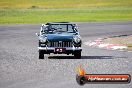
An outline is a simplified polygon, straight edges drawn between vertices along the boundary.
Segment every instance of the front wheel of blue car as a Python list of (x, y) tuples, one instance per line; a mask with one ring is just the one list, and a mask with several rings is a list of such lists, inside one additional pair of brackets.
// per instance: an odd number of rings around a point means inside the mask
[(39, 51), (39, 59), (44, 59), (44, 55), (42, 51), (40, 49)]
[(74, 57), (77, 59), (81, 59), (81, 51), (77, 51), (74, 53)]

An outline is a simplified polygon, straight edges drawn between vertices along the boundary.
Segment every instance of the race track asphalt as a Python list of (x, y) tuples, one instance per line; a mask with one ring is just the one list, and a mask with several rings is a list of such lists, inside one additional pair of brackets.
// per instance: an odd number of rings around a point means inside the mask
[[(38, 59), (38, 48), (37, 50), (38, 42), (38, 38), (34, 33), (39, 32), (41, 24), (15, 24), (11, 25), (0, 25), (0, 88), (132, 88), (132, 83), (126, 84), (87, 84), (83, 86), (78, 85), (75, 78), (77, 73), (77, 68), (80, 64), (85, 69), (88, 74), (128, 74), (132, 75), (132, 52), (120, 51), (115, 50), (115, 51), (111, 50), (101, 49), (90, 47), (83, 44), (82, 47), (83, 51), (82, 52), (82, 59), (74, 59), (71, 54), (71, 56), (63, 55), (53, 55), (55, 54), (47, 55), (46, 54), (45, 59)], [(132, 22), (130, 21), (128, 22), (95, 22), (77, 23), (79, 27), (80, 34), (82, 37), (83, 42), (89, 41), (92, 40), (99, 38), (107, 37), (117, 35), (128, 34), (132, 34)]]

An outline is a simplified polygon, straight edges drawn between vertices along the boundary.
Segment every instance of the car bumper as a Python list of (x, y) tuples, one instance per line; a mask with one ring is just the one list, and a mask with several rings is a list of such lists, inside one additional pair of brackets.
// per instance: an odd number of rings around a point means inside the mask
[[(39, 50), (56, 50), (54, 49), (59, 47), (38, 47)], [(82, 50), (82, 48), (80, 47), (63, 47), (67, 49), (65, 50), (74, 50), (72, 51), (78, 50)]]
[[(59, 52), (55, 52), (55, 48), (59, 48), (57, 47), (38, 47), (39, 50), (43, 51), (43, 52), (48, 54), (51, 53), (57, 53)], [(66, 52), (61, 52), (63, 53), (67, 53), (68, 54), (73, 53), (77, 51), (82, 51), (82, 48), (80, 47), (64, 47), (66, 50)]]

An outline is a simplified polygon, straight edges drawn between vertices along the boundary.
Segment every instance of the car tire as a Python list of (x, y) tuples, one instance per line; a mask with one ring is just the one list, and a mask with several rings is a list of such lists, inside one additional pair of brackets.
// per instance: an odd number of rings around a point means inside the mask
[(81, 59), (81, 51), (76, 51), (74, 54), (75, 59)]
[(39, 59), (44, 59), (44, 55), (42, 51), (40, 49), (39, 51)]

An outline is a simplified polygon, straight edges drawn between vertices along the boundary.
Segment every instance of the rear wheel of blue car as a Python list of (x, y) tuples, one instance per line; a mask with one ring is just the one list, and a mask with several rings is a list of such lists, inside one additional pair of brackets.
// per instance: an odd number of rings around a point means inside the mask
[(81, 59), (81, 51), (77, 51), (74, 53), (74, 57), (77, 59)]
[(39, 51), (39, 59), (44, 59), (44, 55), (42, 51), (40, 49)]

